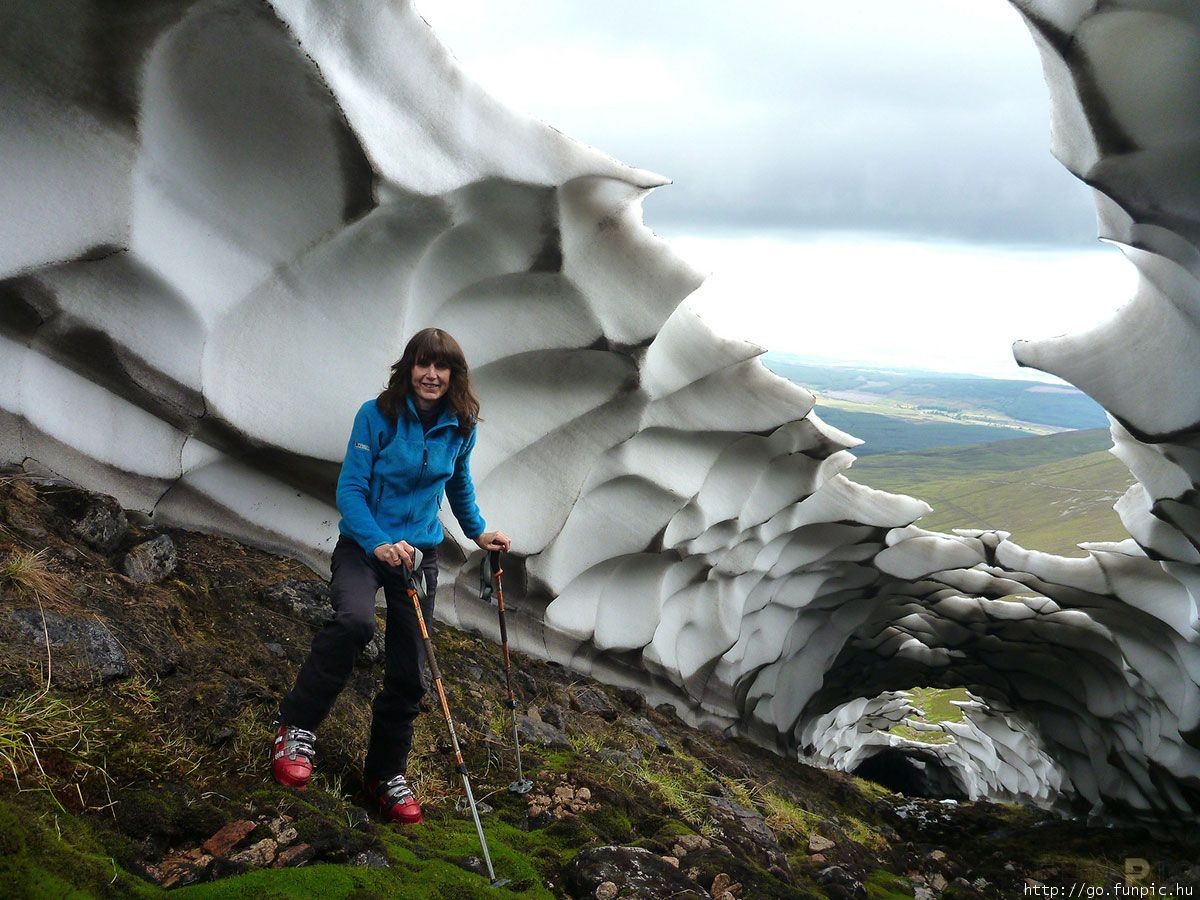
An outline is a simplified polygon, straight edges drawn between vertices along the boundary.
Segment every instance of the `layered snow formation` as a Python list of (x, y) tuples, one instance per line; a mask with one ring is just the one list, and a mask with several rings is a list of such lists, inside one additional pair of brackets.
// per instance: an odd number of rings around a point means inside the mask
[[(813, 396), (765, 371), (755, 347), (714, 336), (687, 303), (701, 280), (641, 224), (640, 201), (664, 179), (627, 166), (503, 108), (465, 79), (410, 3), (375, 0), (182, 0), (131, 4), (54, 0), (5, 6), (0, 62), (0, 457), (64, 474), (167, 521), (230, 534), (325, 564), (337, 523), (331, 493), (354, 409), (377, 392), (408, 334), (435, 323), (459, 337), (473, 365), (485, 412), (473, 468), (484, 515), (516, 537), (505, 579), (517, 647), (672, 701), (685, 715), (848, 768), (887, 749), (923, 758), (961, 792), (1047, 800), (1057, 791), (1131, 811), (1192, 817), (1200, 806), (1200, 660), (1195, 627), (1200, 555), (1197, 287), (1200, 192), (1200, 27), (1194, 6), (1166, 0), (1019, 2), (1042, 51), (1053, 95), (1055, 153), (1096, 190), (1103, 236), (1121, 244), (1143, 278), (1136, 299), (1105, 329), (1017, 349), (1019, 359), (1074, 381), (1110, 409), (1117, 452), (1139, 481), (1118, 506), (1132, 538), (1069, 560), (1024, 550), (998, 531), (940, 535), (911, 526), (929, 507), (846, 479), (856, 441), (812, 415)], [(917, 685), (967, 686), (977, 700), (945, 749), (929, 751), (881, 738), (888, 693)], [(440, 616), (494, 635), (494, 614), (477, 600), (477, 550), (450, 524)]]
[[(1040, 741), (1018, 714), (1002, 711), (974, 696), (967, 701), (953, 701), (964, 717), (956, 722), (928, 722), (912, 703), (910, 693), (888, 691), (872, 699), (858, 698), (806, 723), (801, 739), (808, 749), (804, 757), (814, 763), (869, 776), (886, 783), (889, 777), (908, 793), (933, 797), (960, 796), (970, 800), (988, 798), (1049, 804), (1059, 796), (1064, 779), (1061, 768), (1040, 747)], [(926, 735), (923, 740), (911, 739), (889, 731), (899, 724)]]

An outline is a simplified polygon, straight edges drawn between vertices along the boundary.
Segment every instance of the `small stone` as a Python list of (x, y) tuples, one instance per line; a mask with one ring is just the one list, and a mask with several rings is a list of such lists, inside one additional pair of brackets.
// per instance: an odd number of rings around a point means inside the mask
[(589, 788), (585, 787), (578, 787), (575, 792), (576, 799), (580, 801), (586, 802), (591, 800), (591, 792)]
[(521, 716), (518, 720), (518, 732), (522, 741), (546, 747), (567, 749), (571, 747), (570, 741), (562, 731), (547, 722), (535, 722), (527, 716)]
[(980, 877), (970, 884), (976, 890), (982, 892), (986, 890), (990, 887), (990, 883), (985, 877)]
[(542, 720), (555, 727), (561, 729), (565, 727), (566, 716), (565, 712), (561, 706), (556, 704), (544, 704), (541, 708), (541, 716)]
[(727, 873), (719, 873), (713, 880), (710, 890), (710, 895), (715, 898), (728, 891), (733, 882), (732, 877)]
[(914, 900), (934, 900), (934, 893), (930, 888), (923, 886), (916, 886), (914, 889)]
[(209, 744), (214, 747), (222, 745), (229, 741), (234, 735), (234, 728), (227, 726), (222, 726), (215, 729), (210, 733), (209, 740)]
[(617, 896), (618, 888), (614, 882), (606, 881), (596, 886), (594, 893), (596, 900), (612, 900)]
[(270, 820), (266, 823), (273, 836), (277, 843), (281, 846), (288, 844), (297, 839), (298, 835), (297, 830), (288, 823), (284, 821), (283, 817), (277, 817)]
[(822, 854), (818, 853), (810, 855), (809, 860), (811, 863), (825, 865), (828, 861), (827, 857)]
[(933, 862), (944, 862), (947, 858), (947, 854), (941, 850), (934, 850), (927, 854), (927, 859)]
[(714, 900), (738, 900), (735, 894), (727, 890), (716, 896)]
[(121, 564), (121, 571), (127, 576), (140, 583), (154, 583), (162, 580), (174, 572), (177, 565), (177, 557), (175, 547), (169, 535), (161, 534), (152, 539), (137, 545), (126, 555)]
[(814, 834), (809, 837), (808, 846), (808, 853), (823, 853), (834, 848), (836, 846), (835, 842), (819, 834)]
[(676, 856), (665, 855), (660, 857), (662, 861), (678, 869), (680, 861)]
[(225, 825), (202, 844), (204, 850), (215, 857), (223, 857), (255, 829), (255, 823), (245, 820), (235, 820)]
[(92, 496), (83, 515), (71, 528), (71, 533), (99, 552), (110, 553), (116, 549), (128, 532), (129, 524), (124, 511), (117, 500), (110, 496), (101, 494)]
[(709, 840), (701, 835), (695, 834), (687, 834), (679, 836), (675, 839), (675, 843), (687, 852), (691, 852), (702, 849), (707, 849), (711, 846)]
[(186, 856), (166, 857), (158, 867), (147, 867), (147, 872), (164, 888), (180, 887), (199, 881), (207, 868), (211, 863), (214, 857), (207, 855), (203, 855), (193, 858)]
[(228, 858), (230, 862), (256, 868), (269, 867), (274, 860), (279, 846), (273, 838), (265, 838), (242, 851)]
[(315, 854), (315, 850), (310, 844), (302, 843), (287, 847), (280, 852), (272, 864), (274, 868), (293, 867), (298, 867), (311, 860)]
[(673, 752), (670, 744), (660, 731), (647, 719), (642, 716), (628, 721), (627, 725), (630, 730), (653, 741), (655, 745), (655, 749), (663, 753), (669, 753)]
[(357, 855), (354, 859), (352, 864), (356, 866), (370, 868), (385, 868), (390, 867), (390, 862), (384, 853), (376, 850), (367, 850)]
[(619, 713), (604, 692), (597, 687), (588, 685), (575, 690), (571, 695), (571, 705), (580, 712), (594, 714), (610, 722), (615, 721)]
[(945, 891), (949, 883), (945, 876), (939, 873), (934, 873), (930, 879), (930, 886), (936, 891), (941, 892)]
[(266, 650), (274, 656), (278, 658), (282, 658), (285, 656), (286, 652), (283, 646), (276, 642), (269, 642), (264, 645)]

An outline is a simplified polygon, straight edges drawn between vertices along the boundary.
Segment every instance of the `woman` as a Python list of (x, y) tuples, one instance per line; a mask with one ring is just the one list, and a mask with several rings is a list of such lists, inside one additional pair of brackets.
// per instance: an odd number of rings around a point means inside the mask
[(332, 555), (331, 599), (337, 615), (316, 636), (294, 686), (282, 702), (272, 752), (272, 776), (282, 785), (303, 789), (312, 774), (314, 733), (348, 679), (356, 657), (375, 632), (375, 594), (382, 585), (387, 604), (384, 682), (375, 702), (363, 780), (389, 820), (411, 825), (422, 821), (421, 808), (405, 778), (413, 724), (424, 691), (421, 676), (424, 654), (416, 616), (404, 587), (404, 569), (414, 565), (414, 548), (421, 551), (420, 569), (427, 589), (422, 607), (427, 623), (432, 621), (437, 578), (437, 549), (444, 535), (437, 516), (444, 493), (465, 534), (484, 550), (507, 550), (511, 540), (499, 531), (486, 532), (475, 499), (468, 461), (476, 440), (479, 409), (461, 346), (446, 332), (431, 327), (415, 334), (394, 366), (386, 390), (358, 410), (337, 484), (340, 536)]

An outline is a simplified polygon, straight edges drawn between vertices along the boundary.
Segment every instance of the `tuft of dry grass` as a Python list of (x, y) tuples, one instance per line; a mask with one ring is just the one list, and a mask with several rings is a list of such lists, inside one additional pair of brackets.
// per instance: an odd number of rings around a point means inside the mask
[(0, 564), (0, 589), (9, 589), (19, 596), (33, 599), (52, 607), (64, 607), (70, 594), (66, 579), (50, 570), (47, 563), (46, 550), (32, 551), (16, 549)]

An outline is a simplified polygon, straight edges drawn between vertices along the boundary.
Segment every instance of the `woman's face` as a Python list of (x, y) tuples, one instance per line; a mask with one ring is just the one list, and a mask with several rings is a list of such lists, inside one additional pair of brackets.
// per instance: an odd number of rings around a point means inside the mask
[(450, 386), (451, 370), (445, 366), (440, 366), (431, 361), (424, 365), (419, 362), (413, 365), (412, 376), (412, 387), (415, 400), (423, 407), (427, 408), (435, 403), (445, 396)]

